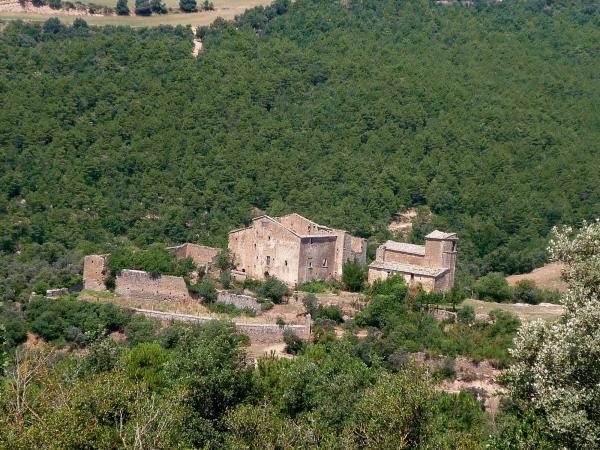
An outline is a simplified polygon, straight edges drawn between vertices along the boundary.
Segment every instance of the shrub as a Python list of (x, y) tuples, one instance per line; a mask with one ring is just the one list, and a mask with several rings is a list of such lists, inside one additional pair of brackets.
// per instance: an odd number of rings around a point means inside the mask
[(116, 11), (118, 15), (126, 16), (130, 14), (130, 10), (128, 6), (128, 0), (118, 0), (116, 6)]
[(342, 280), (344, 284), (346, 289), (352, 292), (357, 292), (363, 289), (366, 276), (366, 271), (358, 261), (354, 260), (349, 260), (343, 265)]
[(528, 303), (529, 304), (538, 304), (540, 301), (540, 293), (538, 288), (533, 280), (524, 279), (517, 282), (514, 288), (513, 293), (513, 298), (515, 301)]
[(62, 1), (60, 0), (48, 0), (48, 6), (51, 8), (56, 10), (61, 9), (62, 5)]
[(476, 316), (475, 315), (475, 311), (473, 307), (469, 305), (466, 305), (459, 309), (457, 313), (458, 319), (460, 322), (464, 322), (469, 323), (474, 321)]
[(317, 309), (315, 318), (320, 319), (327, 319), (337, 323), (343, 323), (343, 313), (339, 307), (335, 305), (330, 305), (326, 306), (320, 305)]
[(219, 280), (224, 289), (230, 289), (232, 280), (231, 273), (227, 270), (228, 271), (223, 271), (220, 273)]
[(270, 300), (266, 299), (258, 299), (259, 303), (261, 303), (261, 307), (262, 311), (267, 311), (273, 308), (274, 307), (274, 303)]
[(284, 283), (273, 276), (268, 276), (262, 285), (258, 293), (260, 295), (271, 300), (276, 304), (280, 304), (285, 296), (289, 295), (289, 289)]
[(278, 316), (276, 320), (276, 323), (279, 327), (283, 328), (286, 324), (286, 323), (283, 317), (279, 316)]
[(230, 269), (234, 268), (234, 263), (233, 256), (228, 249), (222, 249), (217, 256), (215, 263), (216, 267), (222, 271), (230, 270)]
[(313, 293), (322, 293), (326, 292), (328, 288), (328, 284), (324, 281), (313, 281), (311, 282), (307, 282), (299, 285), (297, 289), (299, 291)]
[(512, 291), (503, 274), (498, 272), (492, 272), (480, 278), (476, 283), (474, 288), (479, 299), (489, 301), (503, 302), (512, 298)]
[(382, 280), (377, 280), (366, 290), (366, 294), (370, 296), (383, 295), (390, 295), (400, 301), (403, 301), (408, 291), (408, 287), (404, 279), (401, 275), (393, 274)]
[(189, 285), (187, 290), (192, 294), (200, 295), (205, 303), (209, 304), (215, 302), (217, 298), (217, 291), (212, 280), (208, 278), (205, 278), (197, 284)]
[(303, 340), (296, 334), (292, 331), (288, 329), (283, 332), (283, 338), (285, 345), (286, 343), (285, 351), (290, 354), (295, 355), (302, 351), (307, 343)]
[(196, 0), (180, 0), (179, 5), (181, 11), (184, 12), (188, 13), (193, 12), (197, 12), (198, 9)]
[(306, 310), (307, 314), (310, 314), (312, 318), (315, 318), (318, 305), (318, 303), (317, 299), (315, 295), (311, 293), (311, 294), (306, 295), (303, 300), (303, 304)]
[(253, 309), (249, 308), (238, 308), (232, 304), (228, 304), (220, 302), (215, 302), (208, 306), (210, 311), (216, 313), (223, 314), (227, 314), (231, 316), (237, 316), (244, 315), (250, 317), (255, 317), (256, 313)]

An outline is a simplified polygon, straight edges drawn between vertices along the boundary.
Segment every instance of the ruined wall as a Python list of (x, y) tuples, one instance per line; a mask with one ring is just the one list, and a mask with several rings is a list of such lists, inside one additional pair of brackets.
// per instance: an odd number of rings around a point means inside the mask
[(217, 300), (219, 302), (232, 305), (240, 309), (246, 308), (254, 310), (258, 314), (260, 314), (262, 310), (262, 306), (254, 297), (222, 291), (218, 293)]
[[(282, 327), (275, 324), (262, 324), (235, 322), (236, 329), (241, 333), (248, 335), (253, 343), (279, 343), (283, 342), (283, 331), (290, 330), (306, 341), (310, 336), (310, 319), (308, 316), (304, 325), (286, 325)], [(204, 324), (215, 319), (208, 317), (180, 314), (134, 308), (129, 308), (133, 311), (142, 314), (147, 317), (158, 320), (171, 321), (179, 321), (200, 324)]]
[(289, 285), (295, 285), (298, 281), (298, 269), (300, 242), (300, 238), (295, 235), (278, 223), (268, 218), (263, 217), (255, 220), (252, 227), (230, 233), (229, 238), (229, 249), (233, 253), (236, 264), (236, 269), (245, 271), (248, 276), (257, 279), (264, 279), (266, 275), (272, 275)]
[(191, 243), (184, 243), (184, 244), (177, 246), (167, 248), (167, 251), (174, 253), (177, 259), (190, 258), (194, 261), (196, 265), (205, 267), (211, 265), (222, 249), (209, 247)]
[(106, 287), (104, 283), (104, 280), (107, 274), (107, 267), (106, 267), (108, 255), (88, 255), (84, 257), (83, 272), (83, 288), (86, 289), (96, 291), (105, 291)]
[(116, 279), (115, 293), (127, 298), (162, 301), (163, 300), (189, 300), (192, 298), (187, 289), (184, 279), (180, 277), (165, 275), (153, 275), (147, 272), (136, 270), (122, 270)]
[(326, 280), (334, 277), (336, 258), (336, 244), (337, 240), (335, 235), (329, 236), (319, 236), (302, 238), (300, 249), (299, 261), (298, 284), (318, 280)]

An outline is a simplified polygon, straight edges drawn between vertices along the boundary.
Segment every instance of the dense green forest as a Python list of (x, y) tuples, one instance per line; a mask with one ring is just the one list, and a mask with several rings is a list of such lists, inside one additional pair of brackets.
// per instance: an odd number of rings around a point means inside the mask
[(424, 205), (434, 213), (433, 220), (416, 227), (411, 239), (418, 240), (434, 226), (460, 233), (460, 271), (464, 279), (490, 271), (523, 272), (544, 261), (547, 234), (554, 224), (579, 222), (600, 215), (600, 160), (597, 147), (599, 139), (600, 13), (594, 2), (506, 1), (496, 5), (448, 6), (422, 1), (362, 0), (335, 1), (299, 0), (293, 3), (280, 0), (273, 7), (253, 9), (232, 23), (219, 20), (202, 32), (204, 51), (193, 59), (190, 29), (163, 27), (153, 29), (91, 28), (80, 19), (69, 28), (52, 19), (42, 25), (10, 22), (0, 35), (0, 297), (18, 300), (29, 286), (41, 281), (53, 286), (72, 283), (83, 253), (105, 250), (126, 238), (137, 245), (191, 241), (223, 246), (229, 229), (248, 222), (256, 208), (275, 214), (297, 211), (319, 222), (348, 229), (375, 242), (388, 237), (385, 226), (395, 212)]

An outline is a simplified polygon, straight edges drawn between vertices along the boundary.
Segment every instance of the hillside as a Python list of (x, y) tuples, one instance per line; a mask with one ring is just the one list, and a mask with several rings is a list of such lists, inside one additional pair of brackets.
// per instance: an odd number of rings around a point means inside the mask
[(204, 33), (204, 51), (197, 59), (191, 58), (191, 32), (183, 27), (133, 30), (121, 27), (90, 28), (79, 21), (73, 26), (8, 24), (0, 39), (0, 296), (17, 299), (31, 283), (63, 284), (77, 271), (82, 253), (110, 250), (110, 244), (126, 239), (142, 247), (156, 241), (172, 243), (191, 241), (223, 246), (228, 230), (248, 222), (255, 207), (274, 215), (295, 211), (326, 225), (342, 227), (376, 242), (389, 237), (386, 225), (396, 212), (426, 204), (434, 214), (433, 222), (413, 228), (412, 239), (417, 242), (433, 227), (459, 232), (462, 280), (493, 270), (511, 273), (528, 271), (545, 261), (546, 236), (554, 224), (574, 224), (600, 215), (600, 191), (598, 57), (600, 12), (593, 8), (561, 1), (542, 8), (539, 2), (504, 1), (501, 5), (468, 7), (385, 0), (338, 2), (300, 0), (291, 4), (281, 1), (271, 8), (252, 10), (231, 23), (218, 21)]

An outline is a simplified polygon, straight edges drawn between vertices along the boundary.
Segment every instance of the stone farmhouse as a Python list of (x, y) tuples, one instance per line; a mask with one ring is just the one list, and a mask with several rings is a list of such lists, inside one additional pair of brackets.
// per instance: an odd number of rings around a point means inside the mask
[(291, 286), (316, 280), (340, 279), (342, 272), (342, 266), (347, 260), (355, 259), (362, 264), (366, 263), (367, 244), (365, 239), (351, 236), (347, 231), (330, 228), (316, 223), (298, 214), (295, 213), (275, 218), (265, 215), (254, 218), (250, 226), (231, 231), (229, 235), (228, 247), (233, 256), (236, 269), (251, 278), (262, 279), (269, 275), (274, 276)]
[(409, 285), (421, 284), (424, 290), (428, 292), (437, 291), (447, 291), (453, 287), (454, 281), (458, 236), (454, 233), (446, 233), (436, 230), (425, 237), (425, 245), (419, 245), (389, 241), (378, 247), (376, 254), (376, 260), (370, 264), (368, 272), (368, 282), (371, 284), (377, 280), (385, 279), (391, 274), (399, 274), (403, 276)]

